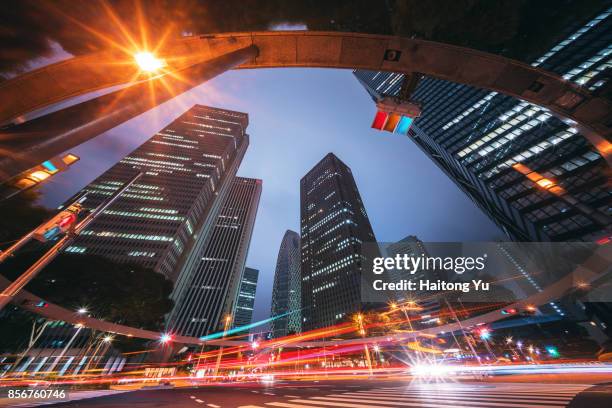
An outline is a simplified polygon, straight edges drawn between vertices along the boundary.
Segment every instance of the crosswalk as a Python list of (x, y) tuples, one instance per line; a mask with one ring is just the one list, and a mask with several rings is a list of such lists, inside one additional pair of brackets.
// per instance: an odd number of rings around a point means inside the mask
[(380, 388), (369, 390), (358, 390), (321, 396), (314, 396), (266, 402), (261, 405), (244, 405), (239, 408), (307, 408), (330, 407), (363, 408), (414, 407), (423, 408), (455, 408), (459, 407), (482, 408), (565, 408), (578, 393), (591, 386), (586, 384), (492, 384), (475, 385), (467, 384), (447, 383), (445, 384), (415, 384), (404, 387)]
[[(59, 402), (75, 401), (105, 396), (120, 394), (125, 392), (129, 392), (129, 390), (93, 390), (91, 391), (80, 391), (70, 392), (68, 399), (56, 400), (49, 399), (45, 400), (42, 399), (38, 400), (29, 400), (26, 402), (16, 402), (17, 400), (10, 401), (10, 405), (5, 405), (14, 408), (30, 408), (53, 404), (57, 404)], [(0, 402), (0, 407), (5, 406)]]

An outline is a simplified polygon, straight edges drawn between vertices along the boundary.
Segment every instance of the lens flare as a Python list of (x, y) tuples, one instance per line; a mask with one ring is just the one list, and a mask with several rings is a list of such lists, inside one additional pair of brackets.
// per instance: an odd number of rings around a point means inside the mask
[(150, 52), (142, 51), (144, 52), (139, 52), (134, 55), (134, 59), (141, 70), (147, 72), (154, 72), (160, 69), (165, 66), (165, 61), (156, 57)]

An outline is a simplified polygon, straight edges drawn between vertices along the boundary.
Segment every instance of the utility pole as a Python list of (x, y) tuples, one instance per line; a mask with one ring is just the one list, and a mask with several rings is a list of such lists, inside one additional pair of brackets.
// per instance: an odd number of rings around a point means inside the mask
[[(368, 346), (364, 341), (364, 348), (365, 354), (370, 376), (373, 376), (373, 371), (371, 359)], [(360, 336), (365, 339), (366, 333), (365, 329), (363, 325), (363, 315), (360, 313), (356, 316), (357, 320)]]
[[(135, 182), (141, 177), (143, 173), (138, 173), (121, 188), (117, 191), (105, 202), (88, 215), (70, 231), (67, 232), (61, 239), (18, 278), (0, 293), (0, 310), (2, 310), (34, 277), (62, 251), (64, 247), (68, 245), (88, 226), (125, 191)], [(12, 248), (20, 243), (17, 249), (24, 245), (25, 242), (21, 243), (26, 238), (30, 239), (35, 231), (32, 231), (10, 248)], [(5, 257), (10, 255), (15, 251), (3, 253), (9, 253)]]
[[(223, 352), (223, 346), (220, 346), (218, 355), (217, 356), (213, 378), (217, 377), (220, 366), (222, 356)], [(225, 318), (224, 330), (222, 338), (225, 338), (231, 322), (231, 315), (227, 315)]]

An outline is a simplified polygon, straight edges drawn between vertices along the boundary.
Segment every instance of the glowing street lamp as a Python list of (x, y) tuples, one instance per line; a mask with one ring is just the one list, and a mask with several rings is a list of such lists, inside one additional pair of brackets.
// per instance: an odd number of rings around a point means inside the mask
[(86, 308), (82, 307), (77, 310), (78, 315), (79, 314), (87, 314), (88, 312), (88, 310)]
[(165, 66), (166, 64), (164, 60), (158, 58), (150, 52), (144, 51), (134, 54), (134, 58), (138, 66), (142, 71), (151, 73), (155, 72)]
[(163, 333), (160, 338), (160, 342), (163, 344), (165, 344), (171, 341), (172, 341), (172, 335), (168, 333)]
[(580, 289), (585, 289), (589, 288), (590, 285), (586, 282), (582, 281), (578, 281), (580, 282), (577, 282), (576, 287)]
[(491, 333), (489, 329), (483, 328), (482, 330), (481, 328), (479, 335), (482, 340), (487, 340), (491, 338)]
[(103, 342), (108, 343), (110, 343), (113, 339), (113, 337), (109, 335), (108, 335), (103, 338)]
[(546, 350), (550, 356), (555, 358), (560, 356), (558, 355), (560, 355), (557, 348), (553, 346), (548, 346), (547, 345)]

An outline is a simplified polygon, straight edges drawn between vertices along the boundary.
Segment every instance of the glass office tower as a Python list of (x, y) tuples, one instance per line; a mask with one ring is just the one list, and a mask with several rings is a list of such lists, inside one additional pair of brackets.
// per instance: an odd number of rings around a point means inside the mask
[(167, 324), (169, 331), (182, 335), (199, 337), (223, 330), (227, 315), (235, 320), (234, 312), (239, 300), (240, 288), (262, 188), (262, 180), (239, 177), (235, 177), (229, 191), (222, 204), (214, 226), (201, 249), (194, 249), (187, 263), (188, 267), (183, 270), (172, 295), (175, 302), (175, 307), (168, 317)]
[[(409, 137), (484, 211), (515, 241), (609, 241), (611, 233), (612, 198), (609, 187), (609, 168), (605, 161), (572, 124), (555, 117), (546, 109), (499, 93), (432, 78), (423, 78), (413, 94), (413, 99), (423, 104), (423, 112), (409, 132)], [(533, 66), (554, 72), (596, 94), (609, 93), (612, 62), (612, 9), (603, 9), (587, 21), (577, 21), (540, 57), (530, 62)], [(357, 70), (353, 73), (374, 99), (398, 95), (404, 74)], [(537, 180), (526, 176), (534, 171), (543, 178)], [(548, 189), (553, 184), (560, 186), (560, 190)]]
[(240, 284), (238, 297), (234, 308), (233, 317), (234, 315), (233, 324), (235, 327), (239, 327), (251, 324), (252, 322), (259, 272), (257, 269), (246, 267), (244, 270)]
[(365, 260), (362, 249), (362, 243), (375, 242), (375, 237), (350, 168), (330, 152), (302, 178), (300, 184), (302, 303), (303, 331), (329, 326), (351, 317), (355, 313), (362, 309), (360, 284), (362, 270)]
[(190, 268), (185, 263), (190, 253), (198, 248), (206, 238), (215, 218), (221, 201), (226, 194), (248, 145), (248, 136), (245, 131), (248, 124), (248, 114), (204, 106), (195, 105), (83, 189), (88, 194), (83, 206), (91, 209), (96, 207), (135, 175), (142, 171), (143, 176), (107, 209), (67, 248), (66, 252), (102, 255), (118, 262), (141, 264), (164, 274), (176, 283), (182, 270)]
[(302, 279), (300, 265), (300, 236), (296, 231), (287, 230), (284, 235), (278, 254), (274, 278), (271, 312), (271, 317), (283, 316), (271, 322), (271, 331), (274, 338), (285, 336), (289, 334), (301, 332), (301, 289)]

